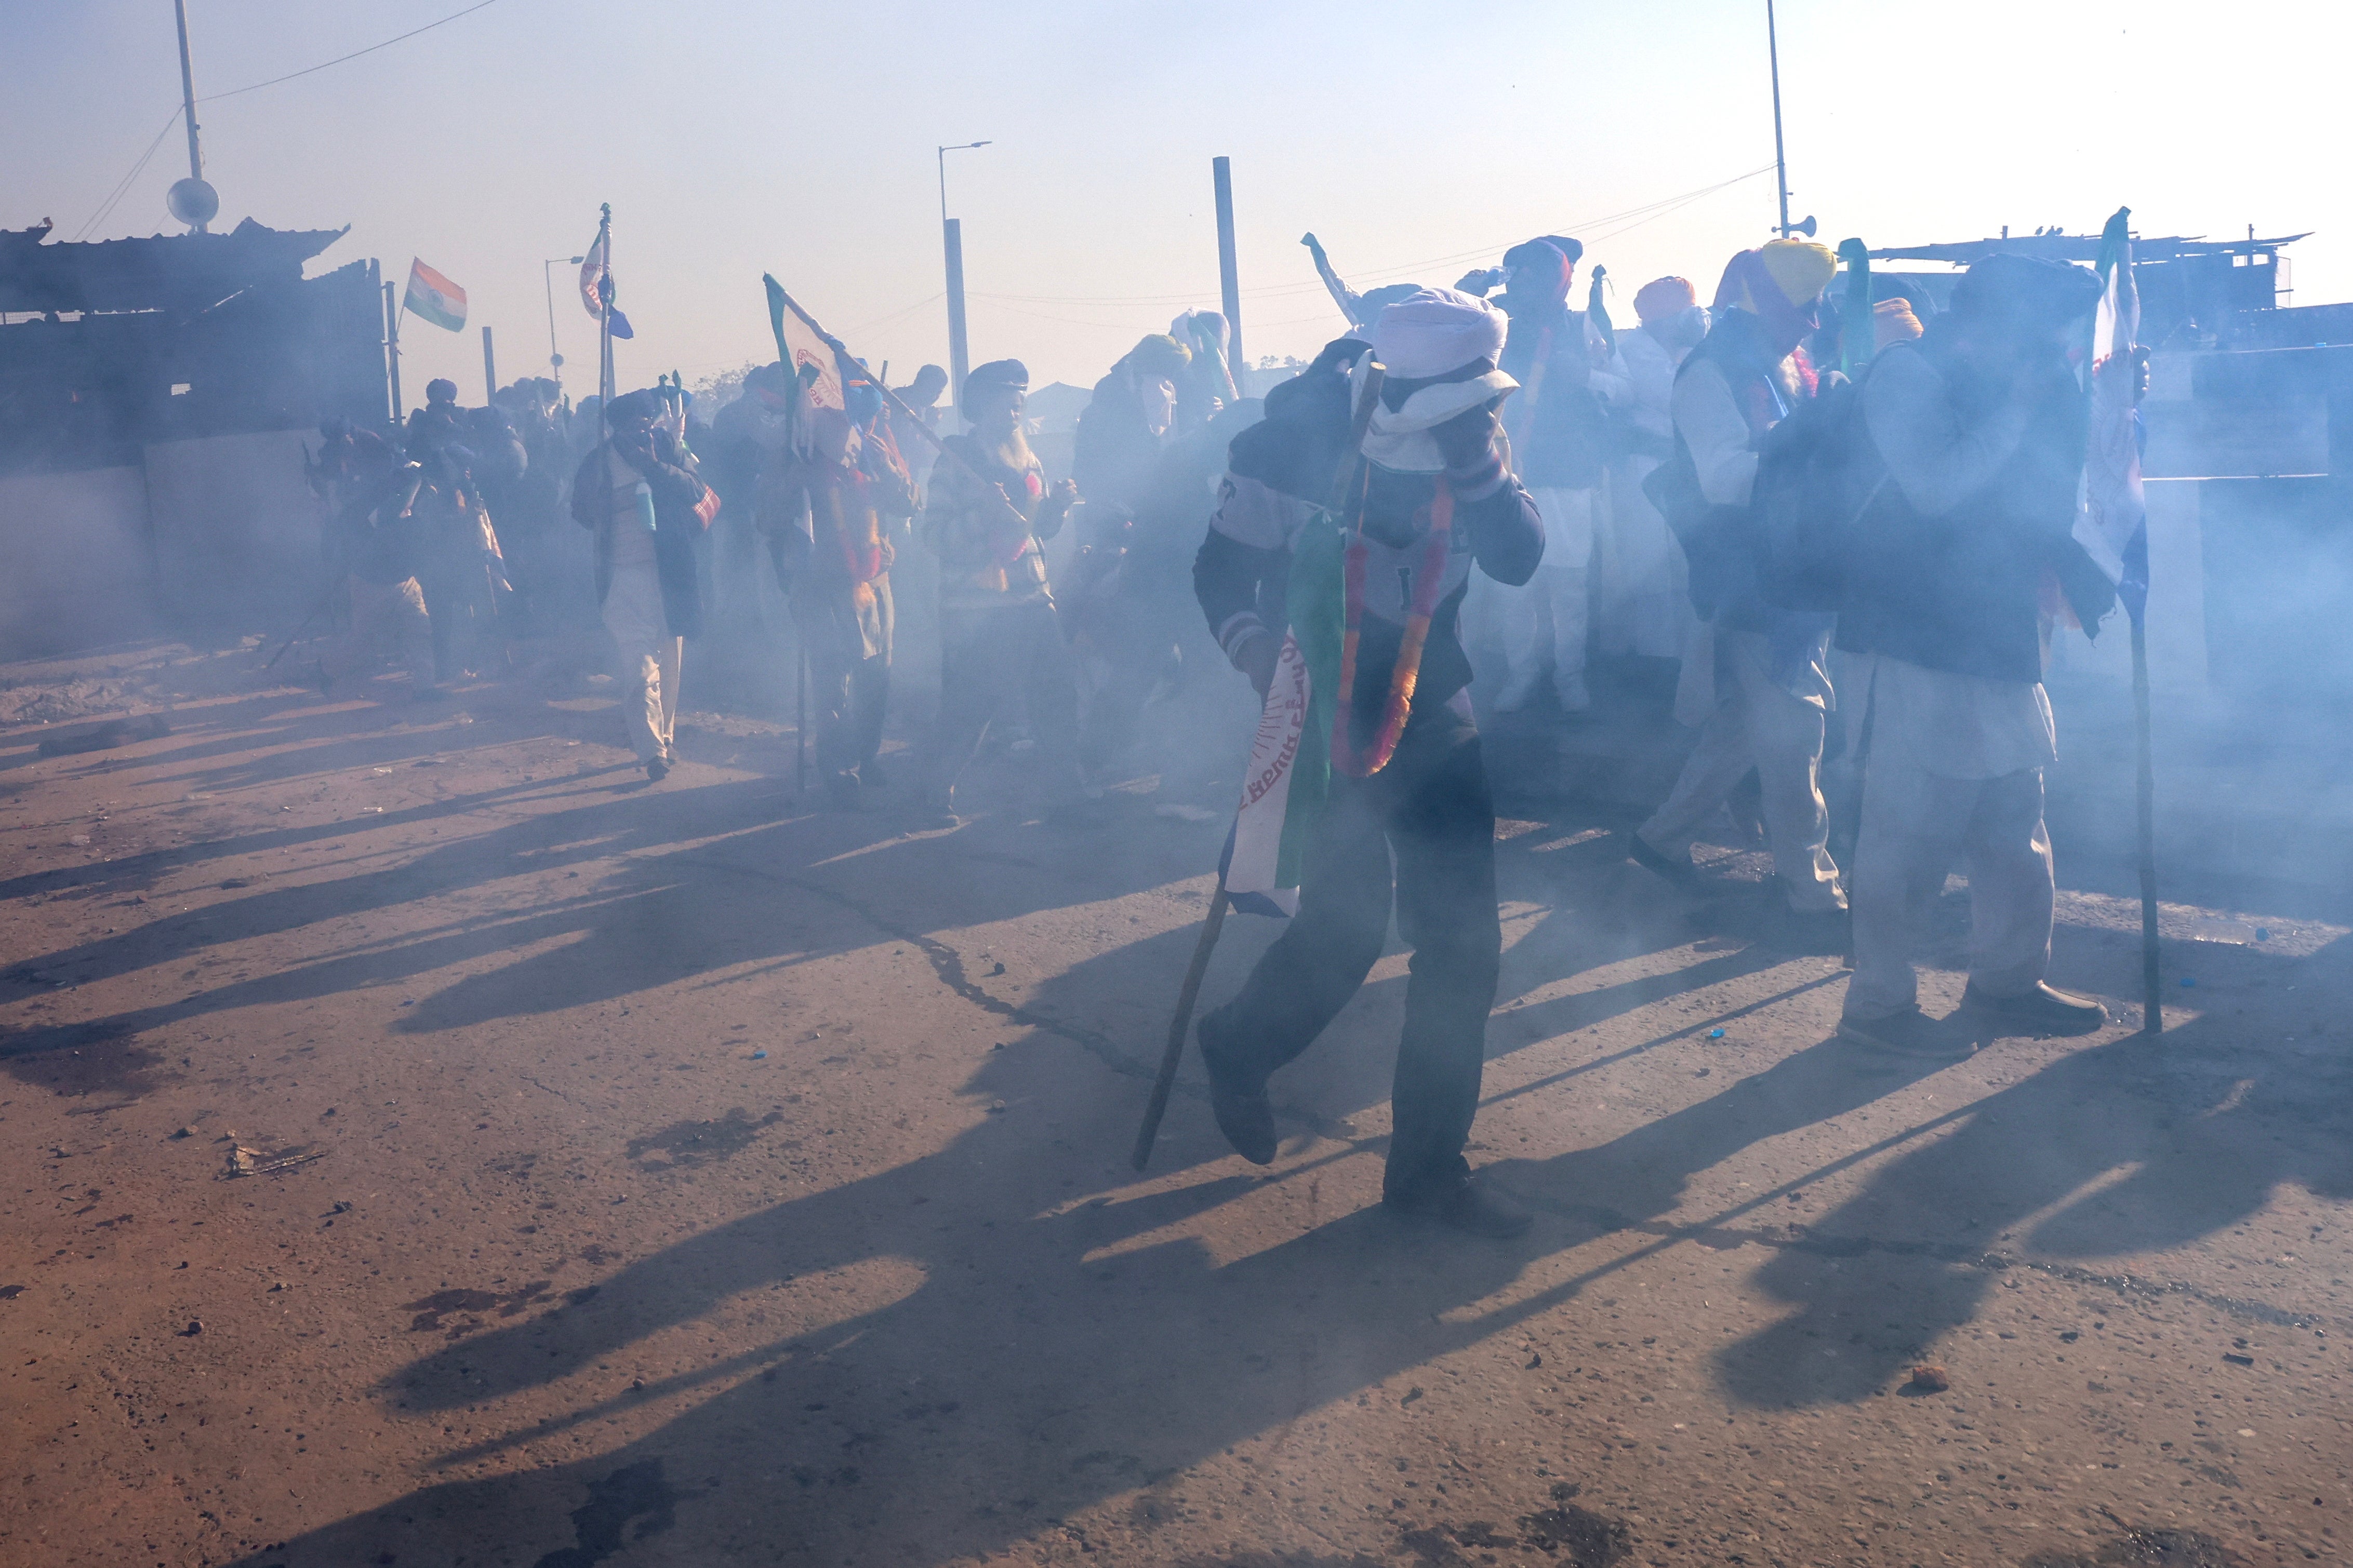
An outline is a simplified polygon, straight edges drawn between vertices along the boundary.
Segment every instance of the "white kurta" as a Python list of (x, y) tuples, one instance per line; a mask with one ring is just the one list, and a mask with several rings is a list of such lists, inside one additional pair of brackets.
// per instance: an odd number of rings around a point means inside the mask
[(622, 721), (633, 751), (641, 763), (671, 757), (683, 642), (668, 627), (653, 537), (639, 519), (633, 489), (640, 476), (617, 454), (610, 454), (615, 505), (612, 529), (611, 581), (602, 610), (603, 622), (617, 644), (620, 679), (624, 685)]
[[(1641, 481), (1660, 465), (1656, 458), (1626, 457), (1611, 466), (1603, 524), (1596, 542), (1592, 601), (1598, 644), (1604, 652), (1672, 658), (1683, 656), (1695, 617), (1689, 605), (1682, 552), (1666, 522), (1641, 489)], [(1631, 385), (1629, 416), (1639, 430), (1663, 439), (1672, 439), (1672, 424), (1669, 405), (1679, 359), (1645, 330), (1621, 333), (1619, 340)]]

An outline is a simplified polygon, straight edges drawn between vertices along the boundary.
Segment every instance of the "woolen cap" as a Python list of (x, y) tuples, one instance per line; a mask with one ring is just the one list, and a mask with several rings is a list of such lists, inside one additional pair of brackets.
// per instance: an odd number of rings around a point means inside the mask
[(965, 405), (976, 390), (992, 387), (1006, 387), (1027, 393), (1030, 375), (1021, 361), (1008, 359), (985, 363), (969, 371), (958, 399), (959, 409)]

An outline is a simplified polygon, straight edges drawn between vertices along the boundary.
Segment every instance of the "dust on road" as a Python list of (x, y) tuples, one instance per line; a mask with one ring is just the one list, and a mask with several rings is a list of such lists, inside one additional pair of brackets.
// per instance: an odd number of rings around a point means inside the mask
[[(597, 690), (477, 689), (436, 714), (255, 686), (251, 653), (177, 651), (20, 671), (1, 739), (0, 1341), (9, 1358), (0, 1562), (31, 1564), (1163, 1563), (1208, 1568), (1528, 1563), (2252, 1564), (2345, 1560), (2352, 1457), (2347, 932), (2321, 906), (2168, 910), (2168, 1035), (2155, 1047), (2121, 1024), (2084, 1040), (1998, 1039), (1964, 1063), (1893, 1065), (1831, 1037), (1844, 980), (1837, 960), (1773, 952), (1620, 861), (1612, 817), (1558, 807), (1501, 826), (1507, 953), (1473, 1157), (1538, 1212), (1533, 1233), (1502, 1247), (1394, 1220), (1376, 1205), (1405, 955), (1393, 952), (1321, 1046), (1275, 1081), (1284, 1151), (1263, 1173), (1226, 1152), (1188, 1068), (1147, 1177), (1124, 1163), (1224, 825), (1161, 813), (1140, 780), (1101, 830), (1050, 830), (983, 780), (980, 820), (948, 834), (806, 810), (790, 789), (789, 736), (756, 721), (690, 715), (679, 773), (646, 788)], [(2137, 909), (2063, 888), (2055, 978), (2117, 1000), (2137, 984)], [(169, 734), (43, 758), (42, 736), (124, 704), (172, 705)], [(1227, 995), (1271, 931), (1237, 919), (1205, 992)], [(1926, 985), (1947, 1006), (1961, 986), (1951, 952)]]

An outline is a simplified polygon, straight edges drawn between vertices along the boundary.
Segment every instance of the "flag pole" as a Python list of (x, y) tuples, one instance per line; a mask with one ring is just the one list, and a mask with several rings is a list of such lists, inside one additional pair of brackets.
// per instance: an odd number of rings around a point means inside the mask
[(2133, 679), (2137, 774), (2137, 850), (2141, 905), (2144, 998), (2143, 1034), (2151, 1037), (2161, 1036), (2163, 1030), (2153, 815), (2154, 795), (2150, 691), (2144, 616), (2128, 609)]
[[(938, 456), (953, 462), (985, 487), (998, 495), (1018, 518), (1020, 514), (1000, 485), (984, 475), (955, 448), (945, 446), (942, 437), (893, 392), (877, 379), (875, 388), (890, 407), (903, 416), (903, 420), (932, 445)], [(772, 275), (764, 275), (764, 283), (776, 301), (791, 310), (810, 331), (842, 360), (855, 365), (858, 362), (840, 340), (828, 332), (778, 284)], [(790, 355), (779, 331), (778, 342), (780, 358), (789, 363)], [(1025, 527), (1029, 520), (1022, 518)]]
[[(2141, 877), (2141, 1033), (2153, 1039), (2165, 1034), (2165, 995), (2158, 942), (2158, 772), (2148, 718), (2148, 515), (2144, 510), (2134, 527), (2134, 539), (2123, 542), (2123, 579), (2117, 584), (2132, 633), (2132, 752), (2134, 755), (2134, 842)], [(2132, 209), (2118, 206), (2101, 233), (2098, 269), (2102, 300), (2117, 282), (2117, 268), (2123, 268), (2123, 283), (2132, 282)], [(2111, 356), (2132, 351), (2133, 342), (2108, 344)], [(2139, 336), (2139, 308), (2134, 308), (2132, 340)], [(2084, 378), (2084, 403), (2092, 396), (2092, 378)], [(2139, 581), (2134, 581), (2134, 559), (2139, 554)], [(2133, 374), (2126, 366), (2110, 374)], [(2095, 361), (2101, 345), (2091, 343)], [(2139, 402), (2139, 388), (2134, 388), (2134, 402)]]

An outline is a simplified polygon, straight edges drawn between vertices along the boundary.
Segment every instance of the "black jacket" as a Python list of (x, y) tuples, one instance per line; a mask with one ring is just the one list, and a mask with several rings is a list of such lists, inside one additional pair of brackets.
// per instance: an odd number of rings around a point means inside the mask
[(2113, 587), (2072, 535), (2086, 437), (2086, 410), (2071, 372), (2056, 358), (2013, 382), (1996, 384), (1955, 356), (1944, 332), (1933, 330), (1926, 339), (1882, 352), (1861, 388), (1867, 455), (1849, 480), (1858, 516), (1839, 610), (1838, 647), (1852, 652), (1881, 654), (1931, 669), (2008, 681), (2040, 681), (2042, 587), (2047, 571), (2067, 595), (2084, 626), (2094, 627), (2113, 601)]
[[(1268, 394), (1265, 418), (1233, 438), (1219, 511), (1194, 561), (1194, 591), (1213, 634), (1225, 645), (1237, 617), (1252, 616), (1279, 637), (1287, 624), (1282, 602), (1290, 567), (1290, 538), (1238, 538), (1227, 516), (1241, 481), (1295, 501), (1301, 518), (1326, 501), (1349, 428), (1349, 385), (1343, 367), (1314, 369)], [(1458, 550), (1466, 548), (1477, 568), (1509, 586), (1527, 583), (1542, 558), (1545, 532), (1535, 503), (1520, 481), (1492, 458), (1478, 472), (1448, 475), (1458, 499), (1453, 523)], [(1456, 624), (1468, 577), (1440, 602), (1432, 614), (1413, 700), (1415, 711), (1433, 710), (1468, 685), (1473, 674)], [(1402, 540), (1419, 533), (1436, 489), (1436, 475), (1395, 472), (1373, 468), (1366, 490), (1366, 532)], [(1377, 726), (1402, 642), (1403, 625), (1368, 613), (1362, 622), (1352, 708), (1360, 739)]]
[[(695, 544), (705, 526), (695, 511), (706, 492), (691, 454), (681, 450), (666, 426), (655, 426), (650, 452), (621, 454), (645, 478), (653, 498), (656, 517), (655, 556), (670, 634), (695, 638), (702, 630)], [(609, 465), (606, 462), (607, 443), (590, 451), (575, 475), (571, 500), (574, 520), (591, 531), (596, 543), (596, 589), (600, 605), (611, 588), (615, 499)]]

